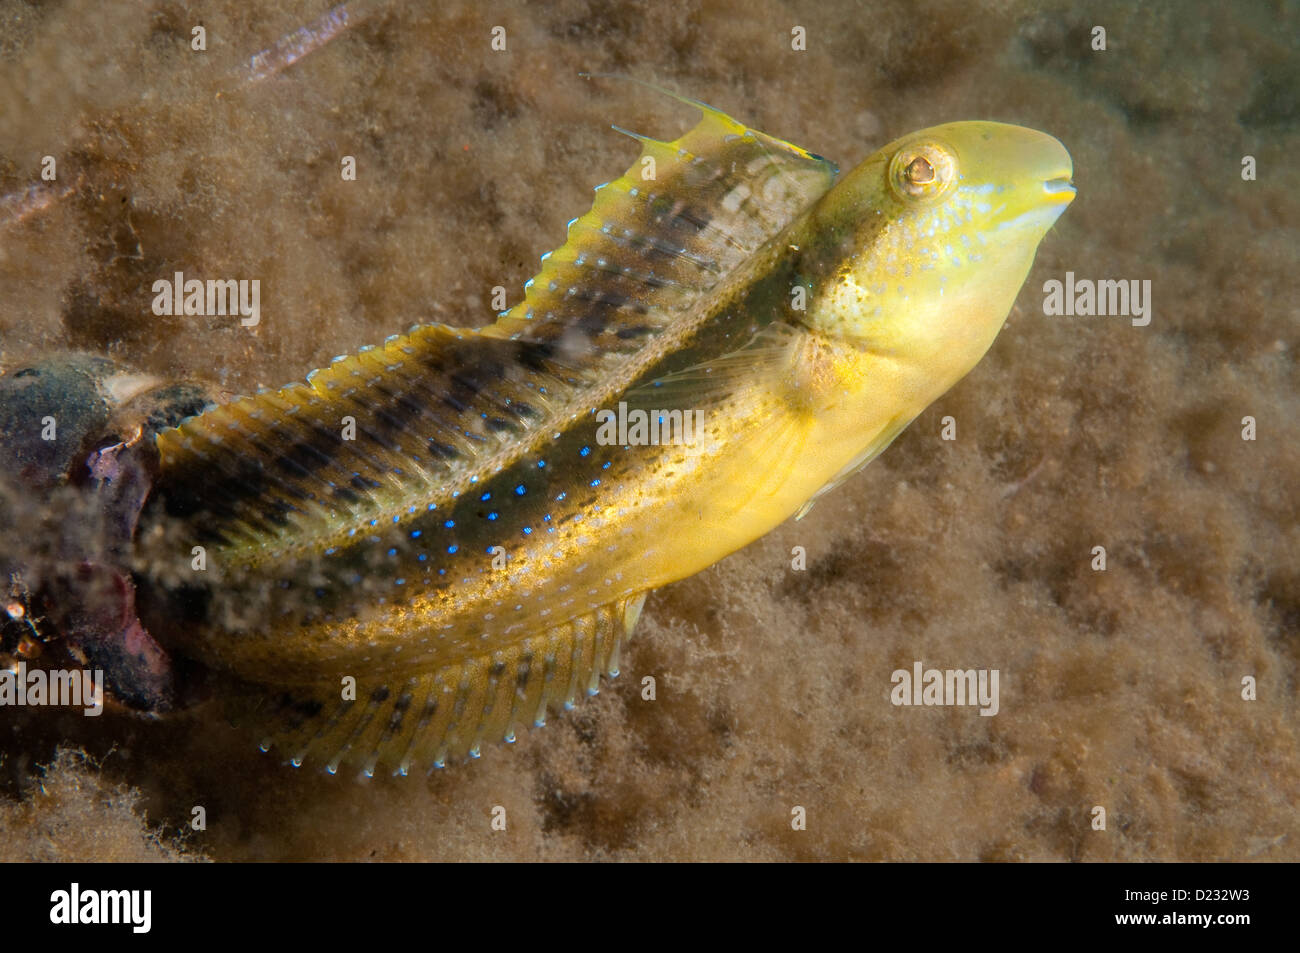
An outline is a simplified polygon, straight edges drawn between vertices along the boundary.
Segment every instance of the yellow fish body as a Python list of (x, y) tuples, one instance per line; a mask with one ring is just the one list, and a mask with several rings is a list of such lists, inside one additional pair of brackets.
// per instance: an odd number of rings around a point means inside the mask
[(642, 156), (623, 177), (598, 188), (595, 203), (527, 287), (524, 300), (480, 332), (427, 324), (312, 374), (305, 382), (214, 408), (160, 435), (161, 485), (139, 532), (142, 617), (165, 644), (278, 699), (270, 743), (292, 760), (406, 771), (462, 758), (596, 689), (601, 673), (616, 673), (619, 644), (632, 629), (647, 591), (697, 572), (769, 531), (878, 454), (914, 417), (970, 370), (990, 346), (1022, 285), (1042, 237), (1074, 195), (1069, 154), (1051, 136), (1011, 125), (969, 121), (936, 127), (891, 142), (837, 182), (833, 164), (697, 103), (703, 121), (674, 143), (642, 139)]

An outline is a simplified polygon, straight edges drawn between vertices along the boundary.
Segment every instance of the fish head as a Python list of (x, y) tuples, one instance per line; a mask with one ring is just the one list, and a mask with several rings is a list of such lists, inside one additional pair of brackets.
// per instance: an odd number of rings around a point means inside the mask
[(823, 234), (837, 236), (832, 265), (805, 323), (831, 336), (846, 337), (878, 353), (921, 365), (946, 389), (979, 361), (1000, 329), (1028, 273), (1040, 241), (1075, 195), (1070, 155), (1057, 139), (1032, 129), (994, 122), (959, 122), (929, 128), (898, 139), (872, 155), (827, 193), (816, 212)]

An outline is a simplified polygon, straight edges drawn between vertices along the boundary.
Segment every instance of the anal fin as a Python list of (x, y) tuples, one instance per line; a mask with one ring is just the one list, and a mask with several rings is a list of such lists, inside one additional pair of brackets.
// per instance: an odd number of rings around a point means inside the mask
[(517, 727), (544, 724), (547, 713), (570, 708), (581, 694), (596, 694), (601, 675), (617, 675), (621, 645), (635, 626), (647, 593), (642, 592), (512, 643), (492, 653), (471, 657), (401, 680), (370, 684), (358, 678), (354, 700), (344, 700), (339, 685), (295, 690), (260, 705), (256, 720), (271, 726), (261, 747), (275, 750), (294, 766), (317, 762), (333, 774), (346, 765), (355, 765), (367, 777), (381, 767), (403, 776), (415, 768), (433, 768), (478, 755), (482, 745), (513, 740)]

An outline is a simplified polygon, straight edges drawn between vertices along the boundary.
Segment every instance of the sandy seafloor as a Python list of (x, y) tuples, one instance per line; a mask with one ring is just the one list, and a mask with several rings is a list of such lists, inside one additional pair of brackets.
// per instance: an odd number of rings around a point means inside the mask
[[(235, 393), (284, 384), (339, 355), (425, 320), (476, 326), (492, 319), (487, 289), (504, 284), (512, 300), (598, 184), (622, 173), (638, 151), (610, 122), (671, 139), (695, 121), (691, 111), (630, 84), (580, 79), (580, 70), (628, 74), (674, 88), (850, 167), (892, 137), (939, 122), (983, 117), (1054, 133), (1073, 155), (1078, 197), (1046, 239), (1006, 327), (985, 360), (866, 470), (795, 521), (695, 577), (652, 594), (618, 680), (564, 718), (431, 777), (359, 780), (281, 766), (205, 710), (167, 721), (0, 708), (0, 859), (431, 859), (1300, 860), (1298, 716), (1300, 400), (1296, 397), (1298, 8), (1292, 3), (718, 2), (695, 4), (393, 2), (284, 71), (251, 82), (249, 57), (326, 12), (328, 4), (20, 2), (0, 1), (0, 195), (32, 185), (45, 153), (86, 174), (72, 194), (0, 223), (0, 364), (70, 347), (102, 353), (158, 374), (204, 377)], [(229, 318), (155, 318), (149, 284), (174, 272), (262, 280), (262, 324), (251, 331)], [(891, 706), (890, 673), (917, 660), (939, 668), (998, 668), (1002, 711)], [(1080, 277), (1150, 279), (1153, 319), (1044, 317), (1041, 284), (1070, 270)], [(359, 181), (340, 183), (340, 155), (359, 156)], [(188, 50), (193, 23), (206, 25), (208, 52)], [(791, 547), (807, 547), (808, 572), (790, 571)], [(492, 26), (507, 27), (508, 52), (488, 48)], [(187, 830), (194, 804), (207, 809), (207, 831)], [(659, 678), (658, 700), (641, 701), (643, 675)], [(792, 26), (807, 27), (807, 51), (789, 49)], [(1090, 50), (1092, 26), (1107, 28), (1108, 51)], [(1090, 570), (1093, 546), (1107, 547), (1108, 571)], [(956, 442), (938, 439), (943, 416), (958, 420)], [(489, 829), (494, 805), (507, 807), (507, 831)], [(791, 830), (791, 806), (807, 808), (807, 831)], [(1257, 157), (1258, 180), (1242, 181), (1242, 156)], [(1241, 699), (1243, 676), (1258, 680), (1257, 700)], [(1257, 440), (1240, 439), (1246, 415), (1257, 419)], [(1090, 811), (1106, 807), (1106, 830), (1092, 830)]]

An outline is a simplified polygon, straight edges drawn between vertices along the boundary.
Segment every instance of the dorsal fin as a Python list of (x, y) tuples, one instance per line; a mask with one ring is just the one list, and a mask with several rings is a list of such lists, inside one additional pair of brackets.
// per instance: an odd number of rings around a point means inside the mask
[(310, 374), (308, 381), (215, 407), (158, 436), (163, 475), (158, 489), (170, 516), (187, 519), (200, 541), (227, 547), (234, 563), (249, 566), (297, 551), (323, 547), (381, 522), (398, 522), (406, 515), (456, 497), (485, 473), (497, 472), (515, 458), (520, 437), (541, 420), (553, 418), (553, 403), (586, 386), (582, 376), (540, 346), (518, 341), (482, 339), (475, 332), (428, 324)]
[(711, 108), (698, 103), (704, 118), (683, 137), (668, 143), (642, 138), (642, 155), (625, 175), (599, 188), (591, 211), (570, 223), (568, 239), (527, 286), (524, 301), (481, 332), (428, 324), (336, 362), (300, 383), (214, 408), (158, 436), (163, 471), (158, 490), (170, 515), (186, 519), (198, 537), (227, 549), (221, 565), (246, 568), (345, 541), (348, 536), (449, 503), (479, 480), (495, 474), (573, 418), (624, 389), (640, 371), (691, 333), (706, 316), (709, 293), (830, 186), (836, 170), (828, 161), (750, 128)]
[(678, 140), (663, 142), (613, 127), (641, 142), (641, 155), (623, 176), (597, 187), (592, 209), (569, 223), (566, 244), (543, 258), (543, 268), (526, 286), (526, 298), (483, 332), (490, 336), (564, 342), (564, 351), (603, 356), (637, 349), (643, 340), (669, 326), (831, 186), (837, 171), (832, 162), (758, 131), (703, 103), (673, 96), (702, 110), (702, 120)]

